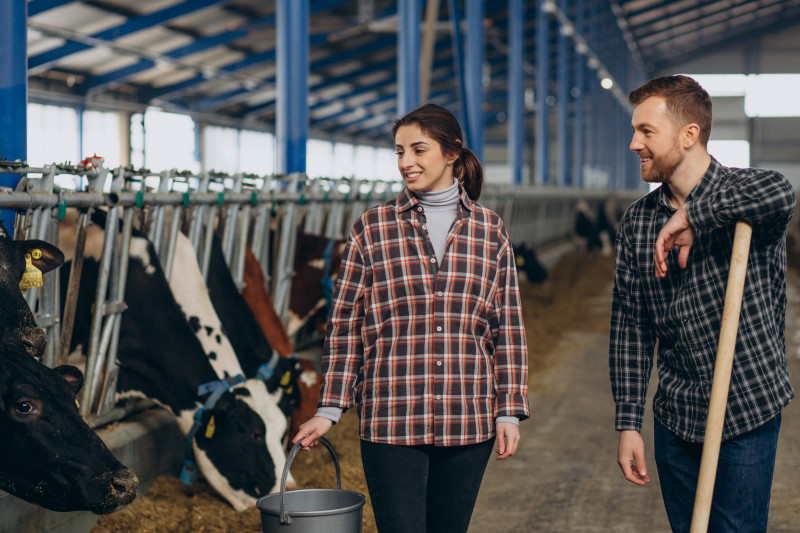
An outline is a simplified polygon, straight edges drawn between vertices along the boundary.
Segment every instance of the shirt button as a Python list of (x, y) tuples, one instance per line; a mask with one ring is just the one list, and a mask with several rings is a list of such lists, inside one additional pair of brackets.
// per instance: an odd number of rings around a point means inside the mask
[(436, 398), (436, 400), (441, 400), (441, 396), (439, 395), (437, 395)]
[(435, 263), (436, 262), (436, 258), (432, 257), (431, 259), (431, 263)]
[(442, 361), (437, 361), (437, 366), (442, 366)]
[(442, 327), (441, 326), (437, 326), (436, 329), (436, 331), (440, 332), (442, 331)]
[(442, 291), (438, 291), (437, 294), (437, 296), (443, 296), (443, 292)]
[(422, 212), (423, 208), (420, 206), (418, 206), (417, 209), (418, 212)]
[(427, 227), (424, 223), (422, 226), (422, 229), (426, 230), (427, 228)]

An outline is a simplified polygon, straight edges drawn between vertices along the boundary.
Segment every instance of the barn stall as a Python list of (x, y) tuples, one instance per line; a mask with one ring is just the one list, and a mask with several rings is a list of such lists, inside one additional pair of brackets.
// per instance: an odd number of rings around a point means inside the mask
[[(393, 198), (401, 188), (397, 182), (356, 182), (345, 179), (307, 179), (304, 175), (268, 176), (205, 174), (125, 168), (105, 169), (101, 158), (90, 158), (78, 165), (50, 165), (40, 168), (4, 162), (0, 171), (26, 176), (15, 190), (0, 195), (0, 207), (16, 210), (15, 238), (38, 238), (57, 243), (69, 211), (77, 211), (74, 230), (80, 243), (95, 210), (108, 211), (108, 225), (102, 248), (94, 309), (104, 310), (93, 314), (86, 354), (86, 384), (79, 398), (81, 414), (140, 476), (144, 492), (160, 474), (155, 489), (190, 498), (192, 513), (218, 508), (210, 515), (248, 517), (235, 511), (206, 484), (184, 485), (176, 478), (184, 461), (184, 440), (173, 419), (145, 398), (117, 402), (118, 355), (121, 315), (126, 311), (125, 292), (132, 233), (136, 227), (150, 238), (166, 277), (171, 274), (179, 232), (193, 245), (199, 270), (207, 278), (214, 235), (218, 236), (231, 277), (238, 288), (243, 289), (245, 255), (248, 248), (257, 259), (282, 325), (288, 324), (298, 234), (316, 235), (332, 242), (343, 239), (355, 218), (372, 205)], [(515, 244), (525, 244), (552, 258), (576, 246), (572, 240), (576, 206), (585, 201), (594, 211), (606, 207), (607, 195), (585, 191), (493, 187), (481, 200), (502, 215)], [(46, 274), (42, 289), (30, 289), (25, 296), (49, 339), (43, 362), (51, 367), (69, 358), (75, 303), (68, 294), (79, 284), (81, 251), (79, 246), (64, 288), (56, 275)], [(1, 501), (2, 515), (16, 530), (70, 531), (93, 524), (97, 517), (82, 513), (57, 514), (45, 512), (6, 496)], [(333, 434), (345, 468), (344, 485), (366, 493), (358, 455), (354, 416), (351, 412)], [(327, 485), (325, 458), (302, 454), (293, 471), (301, 487)], [(291, 339), (301, 356), (318, 362), (320, 330), (304, 330)], [(631, 198), (615, 197), (619, 209)], [(119, 513), (122, 520), (145, 513)], [(163, 495), (155, 498), (163, 508)]]

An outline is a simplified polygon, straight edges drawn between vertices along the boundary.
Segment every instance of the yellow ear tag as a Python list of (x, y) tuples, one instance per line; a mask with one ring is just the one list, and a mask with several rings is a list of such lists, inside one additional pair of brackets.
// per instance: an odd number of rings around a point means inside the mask
[(294, 388), (290, 386), (285, 389), (285, 393), (288, 394), (292, 394), (293, 389)]
[(77, 397), (75, 400), (75, 404), (78, 409), (80, 409), (80, 405), (77, 399)]
[(524, 258), (523, 258), (520, 256), (516, 256), (515, 259), (516, 264), (519, 268), (520, 267), (524, 266), (525, 262)]
[(291, 372), (287, 370), (283, 375), (281, 379), (280, 384), (281, 387), (285, 387), (289, 384), (291, 377)]
[(215, 430), (215, 420), (213, 415), (212, 415), (207, 425), (205, 433), (205, 438), (210, 439), (213, 437)]
[[(25, 272), (23, 274), (20, 283), (20, 289), (25, 290), (34, 287), (42, 287), (43, 283), (42, 272), (32, 264), (31, 254), (25, 254), (26, 264)], [(41, 256), (41, 252), (39, 251), (39, 256)], [(35, 253), (38, 250), (34, 250)]]

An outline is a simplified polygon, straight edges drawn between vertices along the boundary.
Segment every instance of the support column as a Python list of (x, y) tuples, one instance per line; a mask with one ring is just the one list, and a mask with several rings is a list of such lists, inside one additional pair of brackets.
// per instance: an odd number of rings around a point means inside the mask
[(421, 36), (420, 28), (421, 8), (421, 0), (400, 0), (398, 4), (399, 21), (398, 28), (398, 70), (397, 97), (398, 107), (397, 112), (398, 116), (403, 116), (420, 105), (420, 58), (421, 48), (420, 44)]
[[(557, 143), (558, 162), (557, 181), (557, 186), (566, 186), (571, 184), (569, 155), (570, 151), (569, 134), (570, 93), (569, 78), (569, 54), (570, 38), (565, 32), (565, 27), (561, 26), (558, 33), (557, 94)], [(559, 0), (559, 10), (565, 14), (569, 13), (568, 0)]]
[(524, 125), (525, 121), (524, 106), (524, 81), (523, 60), (524, 38), (524, 12), (522, 0), (509, 0), (509, 76), (508, 99), (508, 158), (512, 183), (518, 185), (522, 184), (523, 149), (525, 145)]
[(536, 167), (535, 184), (540, 185), (549, 183), (549, 130), (548, 119), (549, 111), (547, 101), (549, 93), (549, 13), (542, 8), (546, 2), (541, 2), (539, 9), (536, 14), (537, 18), (536, 53), (536, 66), (537, 78), (535, 98), (536, 104), (536, 129), (535, 148)]
[[(25, 162), (27, 157), (27, 0), (7, 0), (0, 3), (0, 156), (12, 161), (18, 159)], [(13, 236), (14, 210), (0, 210), (0, 218), (9, 234)], [(15, 187), (21, 177), (13, 174), (0, 174), (0, 186)]]
[(277, 104), (276, 131), (276, 172), (287, 174), (306, 171), (306, 144), (309, 126), (308, 105), (309, 38), (308, 29), (308, 0), (278, 0), (277, 9)]
[(467, 32), (466, 53), (466, 97), (468, 114), (466, 118), (468, 132), (467, 137), (467, 144), (477, 157), (482, 160), (483, 144), (483, 126), (484, 122), (483, 103), (483, 84), (484, 32), (483, 22), (484, 9), (482, 0), (467, 0), (466, 7)]
[[(583, 173), (584, 162), (585, 116), (585, 97), (586, 85), (585, 81), (586, 61), (586, 51), (577, 47), (575, 59), (575, 81), (574, 86), (577, 90), (575, 97), (575, 121), (573, 131), (573, 143), (574, 149), (573, 156), (572, 185), (579, 187), (584, 186)], [(585, 36), (585, 23), (584, 0), (575, 0), (576, 13), (575, 30), (578, 35)]]
[(464, 75), (463, 41), (461, 35), (461, 27), (460, 29), (461, 17), (457, 0), (448, 0), (448, 9), (450, 17), (451, 33), (451, 41), (453, 53), (454, 70), (457, 80), (458, 98), (460, 102), (460, 120), (462, 125), (466, 127), (466, 118), (468, 115), (466, 99), (466, 83)]

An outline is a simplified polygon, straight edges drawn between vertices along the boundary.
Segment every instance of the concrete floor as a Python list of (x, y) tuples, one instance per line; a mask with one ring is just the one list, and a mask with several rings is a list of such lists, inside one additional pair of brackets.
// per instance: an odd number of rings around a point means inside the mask
[[(645, 426), (646, 458), (652, 483), (645, 487), (635, 486), (624, 479), (616, 462), (617, 434), (613, 428), (614, 411), (607, 366), (608, 335), (574, 331), (567, 334), (552, 357), (553, 364), (530, 379), (533, 418), (521, 424), (522, 444), (516, 455), (508, 460), (490, 462), (472, 519), (470, 533), (542, 532), (551, 533), (585, 532), (658, 533), (670, 531), (660, 492), (652, 445), (652, 412), (650, 408), (656, 380), (651, 381)], [(796, 400), (784, 410), (772, 494), (769, 533), (797, 533), (800, 529), (800, 495), (797, 479), (800, 468), (800, 407)], [(789, 282), (789, 310), (787, 316), (787, 349), (794, 388), (800, 392), (800, 329), (791, 325), (800, 323), (800, 279), (794, 275)], [(589, 303), (594, 312), (608, 314), (610, 307), (610, 288), (607, 295)]]

